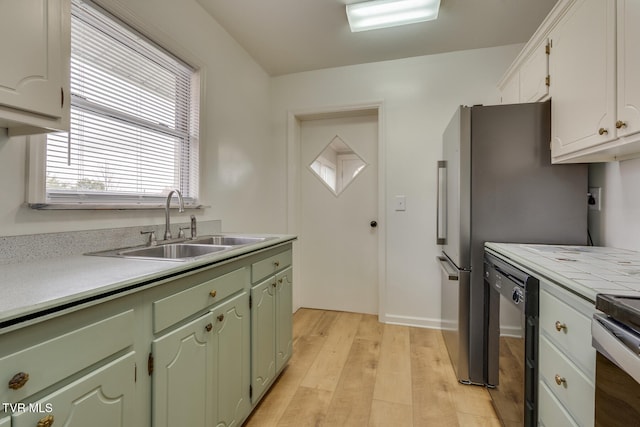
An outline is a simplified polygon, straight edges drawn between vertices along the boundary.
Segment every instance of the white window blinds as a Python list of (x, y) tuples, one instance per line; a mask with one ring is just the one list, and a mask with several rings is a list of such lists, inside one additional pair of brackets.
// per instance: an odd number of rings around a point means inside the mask
[(179, 188), (188, 204), (197, 204), (198, 186), (198, 142), (199, 84), (195, 70), (91, 3), (72, 0), (71, 57), (71, 133), (50, 134), (47, 138), (46, 171), (46, 197), (49, 202), (130, 205), (159, 204), (170, 189)]

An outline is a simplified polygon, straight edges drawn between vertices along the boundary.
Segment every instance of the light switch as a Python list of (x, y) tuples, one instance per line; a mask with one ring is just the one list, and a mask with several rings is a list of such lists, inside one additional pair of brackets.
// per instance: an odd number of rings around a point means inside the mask
[(398, 195), (396, 196), (395, 197), (395, 211), (405, 211), (406, 209), (406, 197), (403, 195)]

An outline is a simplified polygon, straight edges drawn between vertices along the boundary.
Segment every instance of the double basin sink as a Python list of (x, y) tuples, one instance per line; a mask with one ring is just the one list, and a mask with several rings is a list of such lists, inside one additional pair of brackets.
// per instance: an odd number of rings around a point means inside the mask
[(179, 261), (201, 257), (237, 248), (243, 246), (260, 243), (267, 240), (273, 239), (274, 237), (234, 236), (228, 235), (215, 235), (201, 237), (194, 239), (170, 243), (160, 244), (153, 246), (139, 247), (92, 253), (90, 255), (106, 256), (128, 258), (135, 258), (168, 260)]

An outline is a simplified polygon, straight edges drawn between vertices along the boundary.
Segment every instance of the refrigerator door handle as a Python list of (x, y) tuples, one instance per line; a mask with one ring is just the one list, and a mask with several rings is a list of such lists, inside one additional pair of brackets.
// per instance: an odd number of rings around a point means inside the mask
[(437, 162), (437, 190), (436, 223), (437, 243), (438, 245), (442, 245), (446, 244), (446, 204), (447, 200), (446, 195), (446, 169), (447, 165), (445, 160), (441, 160)]
[(441, 268), (450, 281), (458, 281), (459, 279), (458, 270), (452, 267), (449, 261), (443, 256), (437, 256), (436, 258), (439, 263)]

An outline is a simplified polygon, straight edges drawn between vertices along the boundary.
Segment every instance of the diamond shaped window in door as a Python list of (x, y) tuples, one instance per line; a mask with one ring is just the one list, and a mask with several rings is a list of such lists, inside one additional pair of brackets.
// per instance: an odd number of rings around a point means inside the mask
[(337, 196), (346, 188), (368, 164), (346, 143), (338, 136), (336, 135), (309, 166), (315, 175)]

